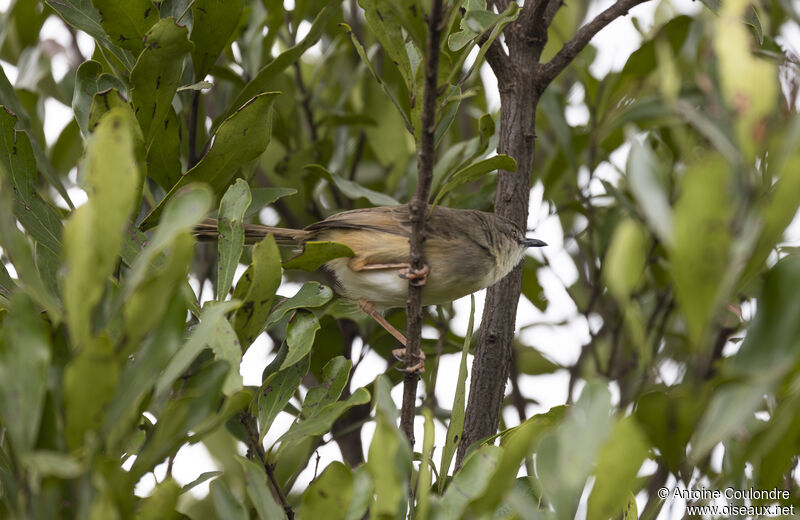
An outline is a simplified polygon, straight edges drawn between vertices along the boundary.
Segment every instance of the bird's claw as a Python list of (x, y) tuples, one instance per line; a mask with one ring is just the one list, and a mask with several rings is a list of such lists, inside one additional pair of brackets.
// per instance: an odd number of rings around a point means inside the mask
[(399, 277), (405, 279), (409, 280), (410, 284), (416, 286), (424, 286), (427, 280), (427, 277), (430, 272), (430, 267), (424, 263), (422, 268), (418, 270), (410, 266), (404, 268), (399, 271)]
[[(426, 358), (425, 354), (421, 349), (415, 357), (417, 361), (416, 363), (408, 367), (403, 367), (397, 369), (400, 371), (406, 373), (414, 373), (419, 374), (424, 373), (424, 362)], [(405, 348), (392, 349), (392, 355), (399, 361), (404, 362), (407, 355), (407, 349)]]

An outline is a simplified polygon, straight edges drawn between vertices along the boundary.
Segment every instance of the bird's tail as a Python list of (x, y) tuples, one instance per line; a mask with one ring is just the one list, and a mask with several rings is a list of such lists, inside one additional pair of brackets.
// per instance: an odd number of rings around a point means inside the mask
[[(278, 244), (287, 245), (294, 245), (299, 243), (307, 238), (308, 232), (304, 230), (282, 228), (253, 224), (244, 224), (245, 244), (254, 244), (259, 242), (265, 238), (269, 234), (273, 235)], [(207, 219), (202, 223), (197, 225), (194, 230), (194, 235), (197, 240), (203, 242), (217, 241), (219, 237), (218, 222), (214, 219)]]

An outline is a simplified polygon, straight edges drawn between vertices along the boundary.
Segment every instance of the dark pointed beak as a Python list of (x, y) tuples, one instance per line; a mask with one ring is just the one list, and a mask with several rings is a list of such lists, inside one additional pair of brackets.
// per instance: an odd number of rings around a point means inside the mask
[(525, 238), (519, 241), (520, 244), (526, 247), (541, 247), (549, 245), (541, 240), (530, 238)]

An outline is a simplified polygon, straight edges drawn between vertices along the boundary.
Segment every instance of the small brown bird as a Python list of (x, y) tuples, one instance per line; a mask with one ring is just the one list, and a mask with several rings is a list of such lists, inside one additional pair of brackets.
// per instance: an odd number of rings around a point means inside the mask
[[(405, 337), (375, 311), (406, 306), (409, 278), (418, 280), (424, 287), (422, 294), (423, 305), (445, 304), (494, 284), (516, 267), (523, 258), (527, 248), (547, 245), (540, 240), (526, 237), (524, 231), (511, 221), (492, 213), (435, 206), (425, 225), (424, 259), (427, 267), (420, 272), (410, 272), (409, 240), (411, 225), (408, 204), (352, 210), (335, 214), (302, 230), (253, 225), (245, 226), (246, 242), (255, 243), (272, 233), (279, 242), (332, 241), (347, 245), (354, 253), (353, 257), (332, 259), (324, 266), (333, 273), (338, 283), (338, 292), (350, 299), (357, 300), (362, 308), (405, 345)], [(196, 228), (196, 236), (201, 240), (217, 240), (217, 223), (206, 223)]]

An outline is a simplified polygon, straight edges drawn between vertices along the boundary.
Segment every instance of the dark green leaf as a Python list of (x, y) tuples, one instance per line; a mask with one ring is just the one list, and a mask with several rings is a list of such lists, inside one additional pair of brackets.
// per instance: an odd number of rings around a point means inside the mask
[(267, 479), (263, 467), (250, 460), (240, 457), (237, 458), (244, 468), (247, 495), (261, 520), (281, 520), (287, 517), (282, 508), (276, 502), (267, 484)]
[(491, 172), (497, 170), (516, 171), (516, 163), (513, 158), (503, 154), (479, 161), (465, 168), (454, 173), (441, 188), (434, 199), (433, 206), (438, 205), (441, 199), (451, 191), (461, 185), (474, 181)]
[(26, 453), (33, 449), (38, 434), (47, 383), (47, 374), (51, 356), (48, 332), (30, 298), (25, 293), (17, 293), (12, 297), (10, 311), (3, 321), (0, 339), (0, 416), (12, 446), (17, 453)]
[(180, 397), (169, 401), (159, 417), (158, 421), (130, 470), (128, 477), (134, 483), (145, 473), (150, 471), (165, 458), (176, 451), (187, 439), (189, 432), (206, 419), (216, 412), (220, 402), (222, 385), (229, 371), (228, 363), (214, 360), (186, 379)]
[(355, 253), (346, 245), (341, 243), (329, 241), (307, 241), (303, 243), (303, 251), (285, 262), (283, 264), (284, 269), (294, 269), (308, 271), (315, 271), (328, 261), (335, 258), (348, 257), (353, 257)]
[(475, 300), (474, 294), (470, 296), (471, 306), (467, 330), (462, 348), (461, 357), (451, 412), (451, 416), (448, 425), (444, 447), (442, 453), (440, 465), (439, 491), (440, 495), (444, 488), (445, 481), (444, 477), (449, 471), (453, 456), (461, 441), (465, 416), (467, 361), (474, 326)]
[(217, 517), (232, 520), (249, 520), (249, 516), (244, 506), (233, 494), (224, 480), (220, 479), (216, 479), (210, 485), (210, 492)]
[(328, 22), (340, 7), (337, 3), (328, 1), (325, 6), (315, 18), (309, 31), (305, 38), (294, 46), (286, 50), (262, 68), (242, 90), (237, 97), (232, 106), (234, 108), (240, 106), (254, 96), (258, 95), (285, 69), (300, 59), (303, 53), (316, 43), (321, 37)]
[(220, 203), (218, 227), (219, 231), (218, 250), (219, 257), (217, 269), (217, 300), (223, 300), (230, 290), (235, 272), (241, 256), (244, 244), (244, 232), (243, 221), (245, 212), (251, 201), (250, 191), (247, 182), (238, 178), (235, 183), (228, 188)]
[(309, 389), (303, 402), (303, 406), (302, 413), (304, 417), (310, 417), (315, 415), (325, 406), (338, 400), (347, 383), (353, 363), (342, 356), (337, 356), (329, 361), (324, 367), (319, 385)]
[(305, 359), (284, 370), (279, 371), (269, 375), (264, 381), (259, 391), (258, 398), (258, 424), (262, 440), (269, 430), (275, 418), (284, 408), (296, 391), (309, 369), (309, 358)]
[(637, 473), (648, 453), (649, 446), (636, 423), (631, 417), (626, 417), (616, 423), (609, 439), (601, 449), (597, 458), (596, 479), (588, 500), (588, 509), (587, 518), (610, 518), (618, 515), (627, 508), (629, 496), (633, 492)]
[(242, 275), (234, 291), (233, 297), (242, 301), (241, 306), (234, 315), (233, 324), (241, 344), (246, 349), (265, 328), (265, 322), (270, 311), (272, 302), (281, 280), (280, 253), (272, 235), (268, 235), (260, 243), (255, 245), (252, 252), (252, 264)]
[(282, 319), (289, 312), (303, 307), (310, 308), (320, 307), (330, 301), (333, 296), (333, 291), (328, 287), (315, 282), (306, 282), (294, 296), (276, 305), (263, 328), (268, 328)]
[(729, 264), (729, 257), (732, 238), (730, 227), (736, 204), (731, 192), (731, 179), (727, 164), (718, 156), (691, 165), (684, 176), (681, 196), (675, 207), (675, 241), (671, 257), (676, 288), (676, 296), (687, 322), (692, 346), (699, 349), (704, 344), (702, 340), (720, 299), (719, 291)]
[(147, 229), (157, 224), (166, 203), (187, 184), (194, 182), (208, 182), (217, 196), (221, 195), (235, 176), (239, 168), (256, 158), (263, 152), (269, 142), (271, 125), (270, 120), (271, 108), (277, 93), (265, 93), (254, 97), (221, 124), (216, 133), (211, 147), (204, 157), (195, 166), (185, 173), (160, 203), (142, 222), (141, 227)]
[(312, 482), (303, 494), (300, 512), (300, 519), (313, 520), (323, 518), (333, 520), (344, 520), (353, 495), (353, 476), (351, 470), (342, 463), (334, 461), (325, 469), (321, 475)]
[(160, 19), (145, 35), (144, 50), (139, 56), (130, 76), (132, 85), (131, 100), (145, 140), (148, 147), (170, 113), (172, 101), (181, 78), (184, 57), (192, 50), (192, 45), (188, 40), (188, 30), (171, 19)]
[(149, 0), (128, 0), (121, 2), (114, 0), (91, 0), (100, 15), (100, 23), (112, 43), (131, 51), (135, 54), (139, 54), (143, 48), (143, 41), (147, 32), (159, 19), (159, 12), (155, 5)]
[(15, 131), (16, 118), (6, 109), (0, 111), (0, 172), (10, 183), (14, 193), (13, 213), (22, 225), (33, 238), (56, 255), (60, 254), (61, 248), (60, 240), (62, 231), (61, 219), (54, 208), (45, 202), (36, 190), (37, 178), (37, 167), (30, 141), (26, 132)]
[(296, 423), (283, 435), (277, 441), (287, 443), (291, 441), (299, 440), (307, 436), (319, 436), (324, 434), (329, 431), (334, 421), (337, 419), (349, 409), (355, 406), (368, 403), (370, 400), (370, 393), (364, 388), (358, 388), (347, 400), (332, 403), (322, 408), (313, 416)]
[(356, 200), (362, 197), (366, 199), (371, 203), (377, 206), (384, 205), (396, 205), (400, 203), (393, 198), (385, 194), (364, 187), (353, 181), (341, 177), (316, 164), (306, 166), (306, 170), (318, 176), (327, 180), (336, 186), (336, 188), (349, 198)]
[(200, 81), (206, 76), (231, 39), (241, 19), (245, 0), (197, 0), (192, 5), (192, 15), (193, 21), (191, 39), (195, 46), (192, 56), (195, 72), (195, 78)]

